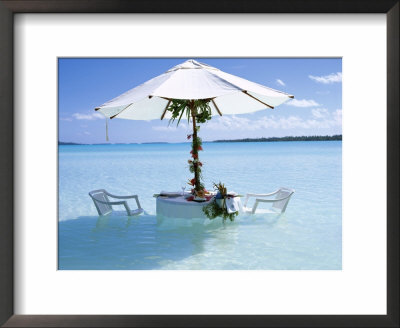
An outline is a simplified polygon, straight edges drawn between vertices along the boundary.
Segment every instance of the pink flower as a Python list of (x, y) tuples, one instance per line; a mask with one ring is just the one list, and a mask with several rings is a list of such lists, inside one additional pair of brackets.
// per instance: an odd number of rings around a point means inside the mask
[(187, 134), (187, 140), (191, 139), (191, 135), (192, 136), (190, 133), (188, 136)]
[(197, 150), (200, 151), (204, 150), (203, 149), (202, 146), (198, 146)]

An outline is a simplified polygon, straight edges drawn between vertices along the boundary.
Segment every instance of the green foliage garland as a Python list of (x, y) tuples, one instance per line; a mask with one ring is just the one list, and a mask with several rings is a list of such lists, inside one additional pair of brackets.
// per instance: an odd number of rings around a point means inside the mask
[[(209, 104), (211, 99), (192, 100), (178, 99), (172, 99), (170, 105), (165, 109), (171, 113), (171, 118), (169, 124), (177, 120), (177, 126), (178, 126), (184, 114), (189, 122), (191, 117), (198, 123), (204, 123), (212, 118), (211, 108)], [(201, 181), (202, 177), (202, 164), (199, 160), (198, 155), (198, 151), (202, 150), (202, 142), (201, 138), (197, 137), (197, 133), (200, 129), (200, 126), (194, 124), (195, 133), (188, 135), (188, 139), (192, 138), (192, 159), (188, 161), (189, 167), (189, 171), (195, 175), (195, 179), (189, 180), (188, 184), (193, 186), (195, 190), (199, 195), (204, 194), (204, 186)]]
[[(232, 213), (228, 213), (226, 207), (224, 206), (220, 207), (217, 203), (215, 197), (208, 205), (204, 206), (202, 210), (203, 210), (204, 214), (210, 219), (214, 219), (217, 217), (222, 217), (224, 221), (227, 219), (231, 220), (229, 221), (234, 221), (234, 218), (240, 213), (236, 212)], [(225, 199), (223, 204), (225, 205)]]
[[(182, 99), (172, 99), (170, 104), (167, 109), (167, 111), (171, 112), (171, 116), (169, 124), (173, 123), (178, 118), (177, 125), (178, 126), (184, 113), (189, 123), (192, 114), (190, 107), (190, 100)], [(198, 100), (194, 100), (194, 106), (196, 114), (195, 116), (198, 123), (204, 123), (212, 118), (212, 113), (210, 105), (209, 106), (210, 99), (202, 99)]]

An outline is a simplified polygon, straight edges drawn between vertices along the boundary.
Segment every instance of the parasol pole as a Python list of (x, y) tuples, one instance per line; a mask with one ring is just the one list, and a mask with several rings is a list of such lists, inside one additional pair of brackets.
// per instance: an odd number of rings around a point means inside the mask
[[(197, 160), (193, 162), (194, 171), (195, 185), (195, 191), (200, 191), (200, 179), (198, 169), (198, 163), (199, 159), (198, 155), (198, 151), (197, 147), (192, 147), (193, 155), (194, 159), (198, 158), (197, 159)], [(194, 106), (194, 100), (191, 100), (189, 103), (190, 108), (192, 117), (193, 129), (192, 141), (194, 144), (195, 140), (197, 143), (197, 138), (196, 117), (196, 110)]]

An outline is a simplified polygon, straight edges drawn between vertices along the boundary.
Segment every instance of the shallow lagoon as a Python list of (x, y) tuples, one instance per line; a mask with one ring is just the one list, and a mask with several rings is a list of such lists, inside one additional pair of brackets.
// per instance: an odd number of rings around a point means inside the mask
[[(211, 188), (213, 182), (223, 181), (229, 190), (244, 194), (248, 192), (262, 193), (274, 191), (282, 185), (296, 190), (283, 216), (240, 216), (234, 221), (175, 220), (159, 222), (155, 216), (155, 200), (152, 195), (162, 190), (178, 191), (182, 180), (191, 177), (186, 164), (189, 158), (190, 144), (168, 144), (59, 146), (59, 269), (212, 269), (317, 270), (321, 269), (340, 270), (342, 259), (341, 177), (342, 145), (340, 141), (320, 141), (316, 142), (212, 143), (204, 143), (200, 158), (204, 165), (203, 174), (206, 188)], [(99, 218), (92, 202), (88, 195), (89, 190), (104, 188), (115, 194), (138, 194), (142, 205), (148, 214), (138, 217), (109, 217)]]

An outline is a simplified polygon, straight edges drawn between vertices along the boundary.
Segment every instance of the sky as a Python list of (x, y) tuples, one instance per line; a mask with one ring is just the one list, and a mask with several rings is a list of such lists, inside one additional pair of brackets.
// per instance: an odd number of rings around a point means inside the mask
[[(326, 135), (342, 134), (342, 62), (340, 58), (59, 58), (58, 65), (58, 99), (59, 141), (91, 144), (106, 143), (106, 127), (104, 115), (94, 112), (95, 108), (179, 64), (189, 59), (193, 59), (254, 82), (294, 95), (294, 99), (272, 109), (266, 109), (253, 113), (237, 115), (214, 116), (207, 124), (202, 124), (199, 135), (205, 141), (247, 138)], [(175, 124), (168, 125), (168, 120), (139, 121), (119, 119), (108, 120), (109, 143), (181, 142), (187, 142), (186, 137), (191, 131), (191, 127), (183, 119), (177, 128)]]

